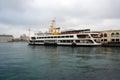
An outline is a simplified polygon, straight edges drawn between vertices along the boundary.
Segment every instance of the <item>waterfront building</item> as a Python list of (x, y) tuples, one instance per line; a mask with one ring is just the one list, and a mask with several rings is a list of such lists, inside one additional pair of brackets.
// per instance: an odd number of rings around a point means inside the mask
[(13, 36), (11, 35), (0, 35), (0, 42), (9, 42), (13, 41)]
[(27, 36), (26, 35), (26, 34), (24, 34), (20, 36), (20, 40), (22, 41), (26, 41), (30, 38)]
[(101, 43), (116, 42), (114, 43), (119, 42), (120, 42), (120, 30), (108, 30), (106, 31), (101, 31)]

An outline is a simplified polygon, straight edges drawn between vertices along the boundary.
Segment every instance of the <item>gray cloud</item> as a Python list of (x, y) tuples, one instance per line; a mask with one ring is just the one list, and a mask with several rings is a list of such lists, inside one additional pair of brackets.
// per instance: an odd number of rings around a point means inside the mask
[[(56, 17), (58, 24), (57, 26), (59, 26), (63, 28), (74, 28), (72, 27), (79, 29), (77, 28), (82, 28), (80, 27), (75, 27), (73, 26), (80, 25), (94, 25), (90, 28), (94, 29), (92, 28), (98, 29), (98, 30), (103, 28), (104, 29), (108, 29), (107, 25), (108, 26), (116, 26), (115, 30), (116, 29), (119, 29), (120, 24), (120, 7), (119, 5), (120, 1), (118, 0), (0, 0), (0, 24), (8, 25), (8, 27), (12, 27), (14, 30), (13, 31), (17, 30), (18, 27), (18, 30), (21, 26), (23, 28), (27, 27), (32, 26), (32, 28), (48, 28), (50, 24), (50, 20)], [(102, 26), (104, 27), (92, 27), (95, 26), (99, 26), (97, 25)], [(9, 25), (13, 25), (14, 26), (9, 26)], [(85, 27), (88, 28), (90, 27)], [(111, 24), (112, 23), (114, 24)]]

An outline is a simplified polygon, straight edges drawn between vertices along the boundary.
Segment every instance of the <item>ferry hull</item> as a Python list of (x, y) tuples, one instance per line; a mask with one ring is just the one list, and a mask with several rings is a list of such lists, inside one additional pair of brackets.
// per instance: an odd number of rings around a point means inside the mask
[(29, 43), (29, 45), (38, 45), (51, 46), (73, 46), (73, 47), (77, 46), (82, 47), (89, 47), (92, 46), (90, 47), (94, 46), (92, 47), (97, 46), (101, 46), (101, 44), (100, 43), (94, 44), (83, 44), (71, 43)]

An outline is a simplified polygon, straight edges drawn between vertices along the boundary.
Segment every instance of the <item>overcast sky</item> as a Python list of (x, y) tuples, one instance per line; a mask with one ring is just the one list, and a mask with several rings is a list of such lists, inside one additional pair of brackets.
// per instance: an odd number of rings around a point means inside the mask
[(30, 27), (32, 31), (45, 31), (49, 29), (51, 21), (55, 16), (56, 20), (56, 26), (62, 28), (62, 30), (69, 29), (84, 29), (88, 28), (92, 30), (114, 30), (119, 29), (120, 31), (120, 0), (0, 0), (0, 34), (11, 34), (15, 36), (15, 37), (19, 37), (22, 34), (27, 34), (27, 31)]

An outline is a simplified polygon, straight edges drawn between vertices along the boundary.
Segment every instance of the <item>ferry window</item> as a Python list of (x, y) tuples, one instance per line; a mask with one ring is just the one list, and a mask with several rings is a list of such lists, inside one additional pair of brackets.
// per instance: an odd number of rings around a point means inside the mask
[(84, 42), (85, 43), (87, 43), (86, 39)]
[(31, 39), (37, 39), (35, 37), (31, 37)]
[(64, 41), (60, 40), (60, 44), (61, 43)]
[(116, 37), (119, 37), (119, 33), (116, 33)]
[(103, 37), (103, 34), (101, 34), (101, 37)]
[(70, 35), (70, 38), (73, 38), (73, 35)]
[(107, 39), (104, 39), (104, 41), (107, 41)]
[(80, 40), (76, 40), (76, 43), (80, 43)]
[(58, 40), (58, 43), (60, 43), (60, 40)]
[(70, 40), (67, 40), (67, 43), (70, 43)]
[(119, 33), (116, 33), (116, 35), (119, 35)]
[(82, 43), (85, 43), (85, 40), (83, 40)]
[(98, 37), (98, 34), (91, 34), (91, 36), (95, 38)]
[(112, 38), (114, 35), (114, 33), (111, 33)]
[(104, 37), (107, 37), (107, 34), (105, 32)]
[(66, 38), (69, 38), (69, 36), (66, 36)]
[(61, 38), (64, 38), (64, 36), (61, 36)]
[(87, 35), (77, 35), (78, 38), (89, 38), (89, 36)]
[(52, 38), (52, 36), (49, 37)]
[(92, 40), (88, 40), (89, 43), (93, 43), (93, 41)]
[(112, 42), (115, 42), (115, 39), (111, 39)]
[(94, 39), (95, 42), (98, 40)]
[(39, 42), (38, 40), (37, 42)]
[(66, 43), (66, 40), (63, 40), (63, 43)]
[(116, 42), (119, 42), (119, 39), (116, 39)]
[(32, 42), (34, 41), (29, 41)]
[(57, 37), (60, 38), (60, 36)]
[(70, 43), (74, 42), (72, 41), (74, 40), (70, 40)]

